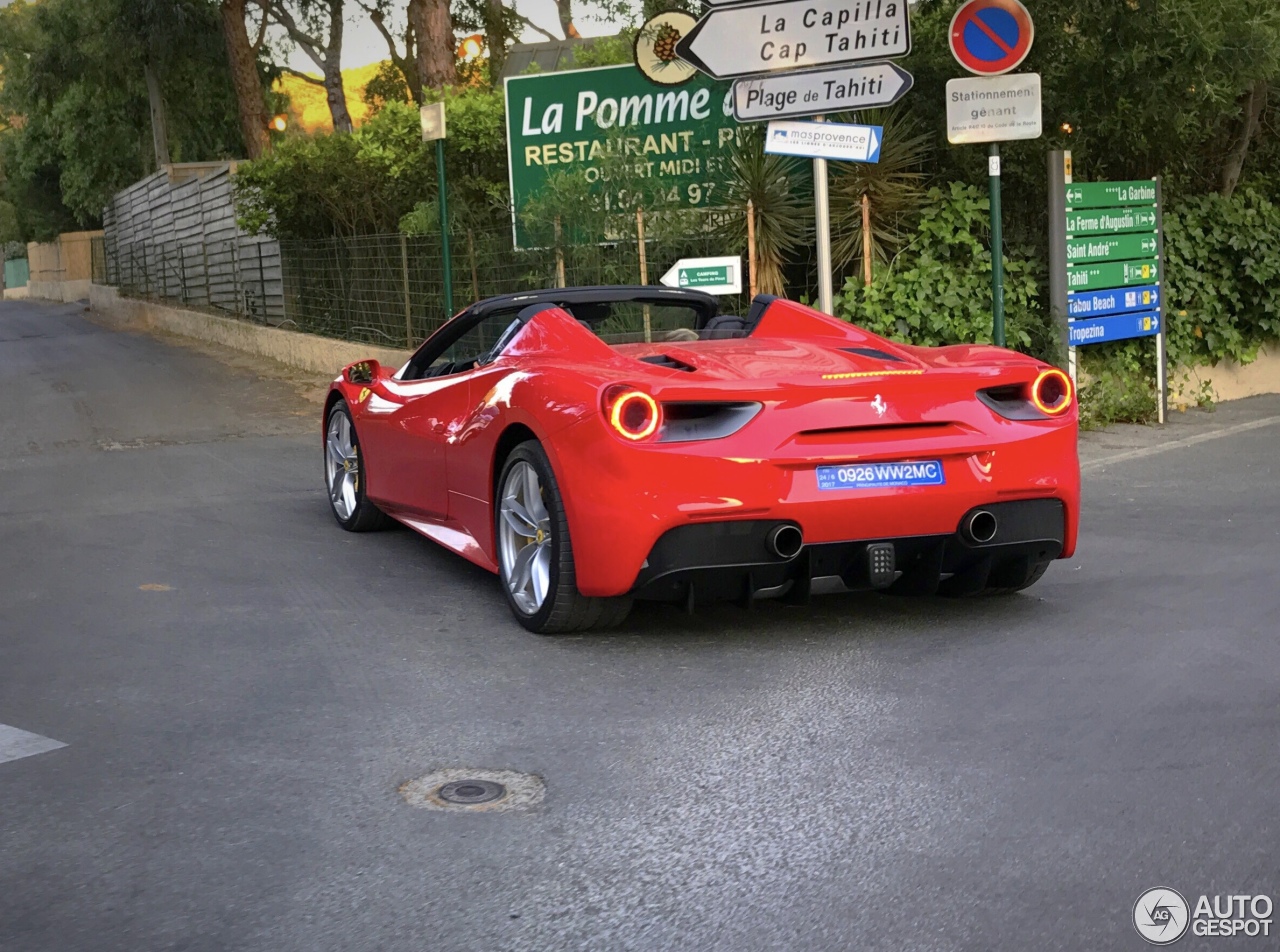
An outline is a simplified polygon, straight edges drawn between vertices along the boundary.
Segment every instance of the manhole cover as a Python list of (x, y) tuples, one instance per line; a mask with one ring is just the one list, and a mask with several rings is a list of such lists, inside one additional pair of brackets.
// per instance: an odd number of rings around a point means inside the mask
[(470, 779), (445, 784), (436, 792), (439, 798), (449, 803), (471, 805), (496, 801), (506, 796), (506, 788), (501, 784), (485, 780)]
[(485, 812), (507, 811), (527, 809), (541, 802), (545, 793), (545, 785), (539, 776), (514, 771), (467, 768), (448, 768), (432, 772), (402, 785), (398, 790), (409, 805), (421, 808), (446, 811)]

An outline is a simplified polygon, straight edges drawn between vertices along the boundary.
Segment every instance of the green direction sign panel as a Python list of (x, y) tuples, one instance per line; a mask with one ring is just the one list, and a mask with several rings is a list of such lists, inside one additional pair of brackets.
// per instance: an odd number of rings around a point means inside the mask
[(1159, 280), (1159, 265), (1157, 259), (1146, 261), (1130, 261), (1072, 266), (1067, 269), (1067, 289), (1072, 292), (1110, 289), (1131, 286), (1152, 284)]
[(663, 87), (651, 82), (633, 65), (509, 77), (505, 86), (508, 157), (517, 247), (528, 247), (519, 213), (543, 189), (552, 174), (582, 175), (606, 208), (627, 204), (625, 194), (606, 180), (620, 161), (628, 166), (628, 177), (643, 179), (647, 186), (653, 186), (663, 208), (714, 208), (723, 205), (738, 125), (732, 114), (731, 86), (700, 75), (681, 87)]
[(1066, 216), (1066, 234), (1071, 237), (1100, 234), (1116, 234), (1134, 232), (1155, 232), (1157, 228), (1157, 213), (1151, 209), (1129, 207), (1121, 208), (1090, 209), (1081, 211), (1069, 211)]
[(1091, 237), (1068, 240), (1066, 246), (1068, 263), (1073, 264), (1104, 261), (1121, 261), (1131, 259), (1149, 258), (1156, 255), (1159, 247), (1157, 235), (1153, 233), (1121, 235), (1112, 237)]
[(1069, 209), (1117, 207), (1133, 205), (1154, 205), (1157, 199), (1156, 184), (1153, 180), (1137, 180), (1139, 181), (1088, 183), (1066, 185), (1066, 204)]

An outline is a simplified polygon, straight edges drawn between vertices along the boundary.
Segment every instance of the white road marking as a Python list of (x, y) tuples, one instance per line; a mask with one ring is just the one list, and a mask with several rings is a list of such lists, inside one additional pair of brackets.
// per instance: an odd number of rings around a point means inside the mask
[(1172, 450), (1226, 437), (1280, 423), (1280, 415), (1239, 424), (1152, 446), (1126, 451), (1081, 464), (1081, 469), (1086, 470), (1098, 468), (1114, 463), (1153, 456)]
[(0, 723), (0, 764), (10, 761), (51, 751), (67, 746), (62, 742)]

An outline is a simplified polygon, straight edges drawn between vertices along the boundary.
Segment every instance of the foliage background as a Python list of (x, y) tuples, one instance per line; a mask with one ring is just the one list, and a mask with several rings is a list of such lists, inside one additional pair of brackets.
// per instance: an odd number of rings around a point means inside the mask
[[(1035, 0), (1036, 43), (1022, 70), (1040, 72), (1045, 92), (1043, 139), (1004, 145), (1005, 228), (1011, 344), (1050, 360), (1063, 359), (1047, 311), (1046, 151), (1071, 148), (1079, 181), (1164, 176), (1171, 358), (1181, 362), (1249, 361), (1280, 329), (1280, 94), (1267, 99), (1256, 134), (1242, 139), (1250, 93), (1266, 92), (1280, 80), (1280, 3), (1269, 0)], [(154, 63), (169, 101), (173, 160), (232, 158), (242, 153), (214, 0), (18, 0), (0, 18), (0, 240), (46, 238), (62, 229), (95, 225), (106, 197), (154, 167), (141, 62)], [(895, 128), (893, 158), (881, 168), (839, 168), (833, 176), (840, 268), (840, 312), (886, 334), (924, 344), (989, 339), (990, 257), (985, 148), (950, 146), (945, 139), (945, 82), (962, 73), (948, 50), (947, 30), (959, 0), (924, 0), (912, 10), (913, 53), (903, 61), (917, 85), (895, 111), (856, 117)], [(306, 134), (293, 128), (263, 160), (240, 167), (239, 197), (245, 226), (290, 240), (351, 239), (380, 234), (430, 235), (437, 226), (434, 161), (421, 143), (403, 75), (390, 66), (375, 71), (363, 94), (372, 117), (351, 135)], [(497, 254), (510, 219), (501, 84), (484, 59), (461, 65), (459, 86), (423, 92), (448, 103), (450, 134), (445, 146), (453, 221)], [(723, 218), (709, 234), (734, 247), (744, 242), (746, 200), (757, 209), (763, 285), (802, 297), (813, 295), (812, 204), (807, 178), (787, 163), (765, 158), (750, 134), (735, 158), (736, 182)], [(1092, 385), (1085, 395), (1099, 420), (1141, 418), (1152, 407), (1150, 345), (1134, 341), (1083, 350)], [(572, 181), (564, 181), (528, 210), (545, 231), (557, 219), (627, 239), (630, 214), (604, 222)], [(609, 0), (603, 7), (633, 24), (621, 34), (576, 51), (576, 67), (629, 62), (635, 27), (657, 10), (698, 4)], [(479, 0), (454, 2), (455, 24), (508, 42), (522, 29), (516, 9)], [(859, 202), (864, 191), (872, 199), (875, 265), (871, 287), (862, 287)], [(691, 225), (674, 217), (653, 222), (655, 240), (674, 241)], [(1244, 158), (1238, 187), (1231, 174), (1231, 157)], [(274, 77), (269, 48), (260, 65), (265, 80)]]

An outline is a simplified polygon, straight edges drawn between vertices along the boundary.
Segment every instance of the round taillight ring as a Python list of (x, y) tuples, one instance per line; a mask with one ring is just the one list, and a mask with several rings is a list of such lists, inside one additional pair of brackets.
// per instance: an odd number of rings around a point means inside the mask
[(610, 423), (617, 433), (626, 439), (633, 441), (639, 441), (647, 439), (657, 432), (660, 424), (661, 414), (657, 401), (650, 395), (640, 390), (624, 390), (613, 396), (610, 403), (609, 418)]
[(1036, 379), (1031, 389), (1031, 395), (1034, 405), (1042, 412), (1051, 416), (1062, 414), (1072, 405), (1073, 389), (1071, 378), (1064, 372), (1055, 367), (1042, 372)]

